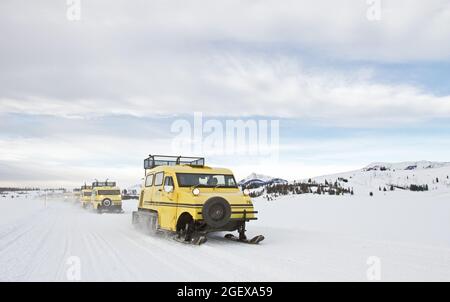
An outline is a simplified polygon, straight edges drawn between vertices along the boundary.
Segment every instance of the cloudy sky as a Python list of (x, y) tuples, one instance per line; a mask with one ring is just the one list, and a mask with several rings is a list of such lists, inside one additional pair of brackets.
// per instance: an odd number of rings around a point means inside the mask
[[(375, 161), (433, 160), (449, 161), (450, 143), (450, 0), (348, 0), (338, 1), (266, 0), (188, 1), (184, 0), (118, 1), (80, 0), (80, 12), (75, 0), (28, 1), (1, 0), (0, 8), (0, 185), (74, 186), (88, 180), (108, 178), (118, 180), (124, 186), (138, 183), (143, 173), (142, 160), (149, 154), (169, 154), (204, 155), (210, 164), (231, 167), (240, 179), (252, 171), (292, 179), (355, 169)], [(174, 151), (174, 142), (179, 136), (174, 125), (182, 120), (194, 126), (194, 113), (202, 115), (203, 122), (214, 121), (225, 128), (226, 121), (277, 121), (276, 155), (244, 153), (237, 150), (224, 154), (187, 145)], [(199, 144), (193, 137), (191, 145)]]

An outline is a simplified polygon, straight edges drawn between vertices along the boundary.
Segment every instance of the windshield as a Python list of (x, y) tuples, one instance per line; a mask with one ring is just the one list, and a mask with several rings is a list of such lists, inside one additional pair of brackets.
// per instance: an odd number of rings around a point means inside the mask
[(97, 181), (92, 184), (92, 187), (112, 187), (116, 186), (116, 182), (99, 182)]
[(85, 192), (84, 191), (83, 196), (91, 196), (92, 194), (92, 192)]
[(98, 195), (120, 195), (120, 190), (98, 190)]
[(235, 180), (233, 175), (215, 174), (202, 174), (180, 173), (176, 173), (179, 187), (190, 187), (194, 186), (201, 187), (218, 187), (233, 188), (237, 188)]

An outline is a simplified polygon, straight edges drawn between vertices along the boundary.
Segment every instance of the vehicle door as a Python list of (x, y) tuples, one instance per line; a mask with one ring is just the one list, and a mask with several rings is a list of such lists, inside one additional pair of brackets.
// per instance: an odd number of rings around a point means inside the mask
[(141, 206), (149, 206), (148, 202), (152, 201), (152, 197), (154, 186), (153, 188), (154, 178), (154, 173), (147, 175), (144, 181), (144, 186), (143, 191), (141, 196), (141, 200), (140, 202)]
[(164, 207), (165, 215), (168, 224), (171, 230), (176, 230), (177, 208), (176, 196), (174, 184), (173, 176), (169, 174), (165, 174), (163, 186), (161, 193), (161, 200), (166, 206)]
[(175, 198), (175, 194), (174, 189), (175, 191), (173, 178), (171, 175), (167, 175), (166, 173), (164, 180), (164, 184), (162, 192), (162, 201), (173, 203), (171, 202), (176, 202)]
[(97, 191), (95, 188), (92, 192), (91, 197), (91, 202), (94, 207), (95, 209), (96, 207), (96, 199)]
[(152, 196), (151, 201), (157, 202), (161, 202), (162, 200), (163, 181), (164, 179), (164, 172), (157, 172), (159, 173), (155, 173), (153, 184)]
[(152, 197), (151, 201), (155, 204), (158, 212), (158, 218), (160, 227), (164, 229), (172, 230), (171, 223), (172, 218), (171, 215), (173, 208), (170, 204), (167, 204), (167, 200), (163, 200), (163, 192), (164, 172), (155, 173)]

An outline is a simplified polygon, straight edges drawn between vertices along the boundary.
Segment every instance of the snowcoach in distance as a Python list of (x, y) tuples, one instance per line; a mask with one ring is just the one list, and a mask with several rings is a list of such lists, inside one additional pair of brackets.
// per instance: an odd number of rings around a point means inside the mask
[(85, 208), (90, 204), (91, 200), (92, 190), (92, 186), (89, 186), (85, 184), (86, 185), (81, 186), (80, 195), (80, 201), (82, 205), (83, 208)]
[(173, 156), (151, 155), (144, 160), (145, 178), (140, 194), (138, 210), (132, 213), (132, 223), (140, 228), (150, 232), (167, 231), (175, 234), (174, 239), (185, 243), (200, 244), (206, 242), (206, 234), (211, 232), (226, 231), (238, 231), (238, 237), (228, 233), (225, 238), (236, 241), (254, 244), (260, 243), (264, 238), (261, 234), (249, 240), (245, 234), (246, 221), (256, 220), (254, 208), (248, 190), (241, 191), (238, 187), (232, 172), (229, 169), (206, 167), (204, 158)]
[(116, 186), (116, 182), (107, 182), (109, 181), (102, 182), (97, 181), (92, 183), (91, 203), (93, 207), (98, 213), (107, 212), (122, 212), (122, 201), (121, 192), (120, 188)]
[(73, 191), (73, 196), (76, 198), (80, 198), (81, 195), (80, 192), (81, 191), (80, 188), (74, 188)]

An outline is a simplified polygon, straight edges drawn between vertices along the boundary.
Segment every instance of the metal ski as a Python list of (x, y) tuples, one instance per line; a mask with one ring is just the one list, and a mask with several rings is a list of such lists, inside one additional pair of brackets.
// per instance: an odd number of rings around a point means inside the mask
[(206, 242), (207, 240), (206, 236), (199, 236), (195, 237), (190, 240), (184, 240), (186, 239), (178, 236), (174, 236), (173, 239), (177, 241), (185, 244), (196, 245), (200, 245)]
[(232, 234), (227, 234), (226, 233), (225, 238), (233, 241), (245, 243), (250, 244), (257, 244), (265, 239), (266, 238), (262, 235), (259, 235), (254, 237), (251, 239), (244, 238), (240, 238)]

